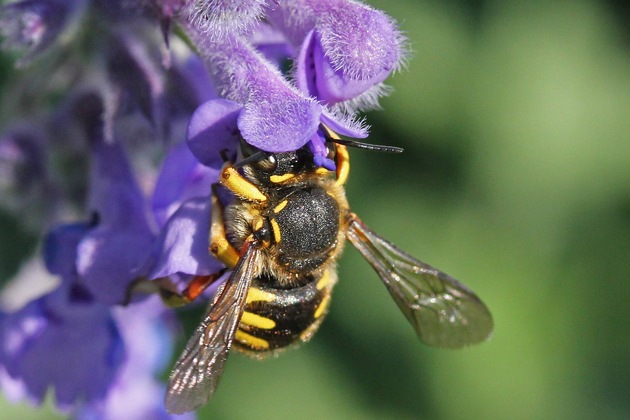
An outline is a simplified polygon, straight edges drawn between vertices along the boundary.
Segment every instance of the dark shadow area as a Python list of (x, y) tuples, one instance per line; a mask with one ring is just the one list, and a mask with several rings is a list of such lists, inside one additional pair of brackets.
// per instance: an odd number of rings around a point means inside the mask
[(409, 351), (405, 351), (405, 343), (396, 339), (396, 336), (372, 336), (368, 339), (357, 334), (355, 329), (349, 329), (337, 322), (335, 316), (329, 316), (318, 334), (318, 339), (309, 344), (325, 354), (337, 376), (343, 376), (347, 381), (352, 383), (353, 392), (361, 395), (363, 404), (373, 409), (375, 413), (398, 413), (408, 418), (438, 419), (438, 412), (432, 401), (427, 381), (412, 374), (416, 370), (417, 360), (410, 358)]
[[(363, 171), (369, 172), (370, 177), (369, 184), (378, 187), (383, 187), (408, 184), (441, 195), (456, 195), (462, 192), (466, 186), (468, 177), (469, 163), (466, 143), (462, 139), (458, 148), (451, 147), (454, 142), (447, 139), (424, 141), (420, 134), (414, 138), (407, 137), (398, 129), (389, 125), (387, 119), (376, 114), (370, 114), (369, 119), (372, 126), (369, 138), (370, 142), (405, 148), (403, 153), (386, 153), (360, 150), (352, 151), (352, 162), (359, 162), (353, 165), (361, 176)], [(356, 173), (351, 173), (351, 177), (356, 177)], [(435, 146), (441, 143), (445, 146)], [(380, 168), (375, 173), (374, 168)]]
[(8, 215), (4, 211), (0, 211), (0, 232), (2, 232), (2, 237), (0, 241), (0, 287), (15, 275), (21, 264), (28, 257), (33, 254), (37, 243), (37, 239), (22, 228), (18, 220)]
[[(572, 295), (579, 294), (578, 302), (583, 302), (575, 311), (586, 364), (576, 365), (578, 381), (591, 400), (604, 407), (609, 407), (609, 412), (630, 413), (630, 381), (630, 337), (628, 333), (630, 326), (628, 314), (630, 299), (630, 195), (610, 204), (575, 218), (568, 238), (567, 252), (560, 266), (569, 271), (561, 275), (562, 281), (557, 291), (565, 290)], [(554, 298), (562, 300), (562, 295)]]

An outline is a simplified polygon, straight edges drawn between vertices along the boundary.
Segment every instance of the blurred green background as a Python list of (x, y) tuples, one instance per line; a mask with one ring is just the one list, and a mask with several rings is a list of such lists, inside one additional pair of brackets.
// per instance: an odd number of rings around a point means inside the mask
[[(268, 418), (351, 419), (626, 419), (630, 417), (630, 145), (630, 16), (622, 1), (462, 1), (376, 0), (369, 2), (397, 19), (409, 38), (413, 52), (407, 69), (389, 80), (396, 92), (381, 102), (385, 110), (368, 115), (373, 142), (405, 147), (403, 156), (353, 151), (348, 196), (353, 209), (374, 229), (414, 255), (463, 281), (487, 303), (495, 319), (495, 334), (488, 343), (458, 351), (435, 350), (421, 344), (374, 273), (357, 252), (348, 248), (339, 264), (340, 279), (329, 316), (311, 344), (261, 363), (236, 354), (230, 358), (218, 392), (198, 417), (220, 419)], [(28, 254), (29, 241), (18, 238), (12, 220), (3, 217), (2, 236), (0, 247), (1, 272), (5, 276), (15, 269), (18, 254)], [(54, 418), (49, 409), (37, 410), (0, 402), (0, 418)]]

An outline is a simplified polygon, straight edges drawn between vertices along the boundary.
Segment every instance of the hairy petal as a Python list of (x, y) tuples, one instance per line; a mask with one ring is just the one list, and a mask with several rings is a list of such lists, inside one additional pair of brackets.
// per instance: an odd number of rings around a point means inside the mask
[(388, 16), (382, 12), (360, 3), (347, 1), (334, 1), (327, 13), (323, 13), (317, 29), (322, 55), (328, 59), (332, 70), (341, 71), (343, 75), (356, 80), (375, 80), (382, 81), (393, 70), (398, 66), (403, 54), (402, 50), (404, 39), (399, 31), (395, 22)]
[(270, 19), (296, 46), (301, 48), (297, 63), (297, 74), (296, 78), (304, 91), (328, 104), (333, 104), (355, 98), (384, 80), (390, 73), (401, 65), (405, 55), (405, 39), (399, 31), (395, 22), (387, 15), (364, 4), (350, 0), (289, 0), (280, 4), (270, 15)]
[(239, 116), (237, 124), (243, 138), (250, 144), (265, 151), (276, 152), (296, 150), (308, 142), (317, 129), (322, 110), (321, 106), (313, 100), (305, 97), (287, 81), (279, 71), (242, 38), (231, 37), (221, 42), (212, 42), (192, 30), (190, 35), (201, 47), (202, 57), (206, 62), (220, 95), (244, 106)]
[(368, 126), (364, 124), (363, 120), (357, 120), (350, 115), (338, 111), (334, 109), (327, 109), (322, 114), (321, 121), (331, 129), (338, 134), (350, 137), (359, 138), (366, 138), (368, 135)]
[(231, 33), (242, 33), (254, 23), (262, 16), (267, 0), (191, 0), (186, 6), (187, 19), (190, 25), (194, 27), (200, 32), (211, 38), (218, 39), (222, 38)]

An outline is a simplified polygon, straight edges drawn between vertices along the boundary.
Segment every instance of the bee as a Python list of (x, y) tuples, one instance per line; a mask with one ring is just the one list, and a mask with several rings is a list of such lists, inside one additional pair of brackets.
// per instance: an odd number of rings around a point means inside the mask
[[(210, 238), (210, 252), (232, 270), (229, 279), (218, 288), (203, 320), (190, 339), (171, 373), (165, 403), (170, 413), (184, 413), (205, 404), (215, 392), (231, 347), (255, 357), (262, 358), (307, 341), (312, 337), (327, 312), (332, 289), (337, 279), (335, 266), (346, 240), (350, 241), (374, 269), (401, 310), (424, 343), (436, 347), (457, 348), (482, 342), (490, 336), (493, 326), (491, 314), (484, 304), (471, 290), (448, 275), (414, 258), (377, 234), (350, 210), (344, 190), (349, 171), (349, 158), (346, 145), (385, 151), (403, 151), (396, 148), (343, 140), (325, 126), (327, 155), (337, 166), (332, 171), (316, 165), (308, 148), (286, 153), (266, 153), (241, 143), (239, 163), (225, 162), (219, 183), (232, 194), (233, 200), (224, 207), (219, 197), (217, 185), (213, 187)], [(200, 290), (218, 278), (218, 274), (201, 280)]]

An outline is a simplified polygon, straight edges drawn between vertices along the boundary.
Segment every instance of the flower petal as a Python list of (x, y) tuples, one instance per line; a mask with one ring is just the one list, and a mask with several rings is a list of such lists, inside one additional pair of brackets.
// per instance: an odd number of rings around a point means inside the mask
[(229, 33), (237, 33), (242, 32), (254, 23), (257, 19), (261, 17), (266, 0), (197, 0), (188, 2), (189, 23), (193, 25), (201, 32), (210, 37), (222, 38)]
[(121, 229), (149, 230), (147, 219), (145, 199), (137, 184), (130, 167), (125, 152), (119, 143), (106, 143), (100, 140), (94, 147), (94, 161), (91, 179), (91, 204), (93, 209), (98, 212), (99, 224), (116, 226)]
[(190, 150), (201, 163), (212, 168), (219, 169), (224, 162), (220, 152), (225, 151), (229, 157), (235, 154), (239, 138), (237, 126), (237, 118), (243, 106), (233, 101), (224, 99), (212, 99), (199, 106), (192, 116), (188, 127), (187, 140)]
[(78, 223), (74, 224), (67, 224), (58, 226), (53, 229), (45, 236), (43, 249), (46, 266), (49, 272), (60, 276), (66, 279), (73, 279), (76, 274), (75, 264), (77, 256), (77, 248), (79, 243), (93, 227), (87, 223)]
[(148, 277), (150, 279), (154, 279), (168, 276), (172, 274), (179, 273), (194, 275), (205, 275), (215, 273), (223, 267), (219, 262), (210, 256), (209, 249), (209, 239), (211, 204), (209, 197), (205, 198), (194, 198), (187, 201), (171, 217), (164, 228), (156, 244), (156, 250), (157, 260)]
[(316, 73), (313, 71), (315, 67), (313, 52), (314, 46), (314, 31), (310, 30), (307, 34), (303, 42), (296, 60), (294, 75), (298, 89), (310, 96), (317, 97)]
[[(131, 420), (152, 419), (165, 419), (172, 418), (166, 412), (163, 401), (165, 387), (155, 377), (170, 361), (173, 344), (174, 328), (170, 327), (174, 320), (172, 311), (167, 311), (161, 301), (156, 295), (141, 302), (122, 307), (113, 308), (112, 313), (125, 344), (126, 357), (105, 399), (79, 407), (77, 418), (86, 420), (97, 419), (127, 419)], [(187, 418), (194, 419), (194, 413)]]
[(80, 243), (77, 250), (76, 268), (82, 282), (98, 301), (111, 305), (124, 302), (129, 284), (143, 274), (143, 270), (149, 258), (154, 237), (150, 232), (136, 229), (123, 230), (108, 226), (99, 226), (91, 231)]
[(243, 109), (238, 116), (237, 124), (241, 135), (248, 143), (262, 150), (273, 152), (281, 152), (295, 150), (306, 144), (317, 129), (322, 109), (321, 105), (303, 95), (284, 78), (282, 74), (243, 39), (238, 37), (231, 37), (219, 43), (209, 40), (198, 33), (191, 32), (190, 36), (195, 42), (199, 42), (205, 60), (211, 73), (218, 91), (226, 98), (243, 105)]
[[(358, 2), (347, 0), (286, 0), (269, 14), (270, 21), (300, 48), (296, 73), (299, 87), (304, 91), (329, 105), (353, 99), (361, 95), (383, 81), (391, 72), (399, 67), (405, 56), (405, 40), (393, 19), (380, 11)], [(377, 106), (375, 99), (371, 107)], [(361, 105), (366, 106), (365, 98)]]
[(144, 198), (137, 185), (121, 146), (116, 143), (110, 144), (100, 141), (95, 146), (92, 180), (92, 202), (98, 217), (93, 229), (82, 238), (77, 248), (76, 269), (83, 283), (99, 301), (109, 304), (119, 303), (124, 300), (129, 283), (143, 274), (141, 270), (147, 265), (154, 236), (148, 224)]
[[(328, 8), (326, 13), (322, 13), (317, 29), (322, 56), (329, 60), (331, 69), (350, 79), (366, 81), (370, 80), (376, 83), (385, 79), (389, 73), (397, 67), (403, 55), (404, 38), (398, 29), (395, 21), (384, 13), (361, 3), (346, 1), (334, 1), (333, 7)], [(331, 3), (329, 0), (322, 3)]]
[(152, 199), (152, 206), (158, 225), (163, 226), (171, 215), (177, 210), (184, 201), (194, 197), (207, 197), (212, 184), (218, 181), (219, 170), (200, 164), (190, 150), (186, 142), (181, 142), (173, 147), (164, 159)]
[(70, 405), (79, 399), (96, 400), (103, 398), (107, 391), (123, 358), (121, 338), (107, 307), (97, 303), (72, 300), (72, 287), (63, 286), (49, 294), (32, 302), (17, 313), (0, 315), (0, 363), (12, 377), (21, 379), (32, 398), (41, 401), (49, 387), (54, 387), (57, 403), (61, 405)]
[(333, 113), (329, 111), (327, 112), (323, 112), (321, 118), (322, 123), (328, 126), (332, 130), (338, 134), (355, 138), (366, 138), (368, 135), (368, 127), (364, 125), (361, 120), (357, 121), (350, 116), (339, 113)]
[(297, 150), (307, 143), (317, 129), (322, 110), (320, 105), (312, 101), (307, 101), (302, 98), (289, 96), (280, 90), (274, 91), (271, 85), (264, 96), (264, 100), (252, 100), (246, 104), (238, 119), (238, 126), (243, 137), (248, 143), (262, 150), (273, 152), (283, 152)]

